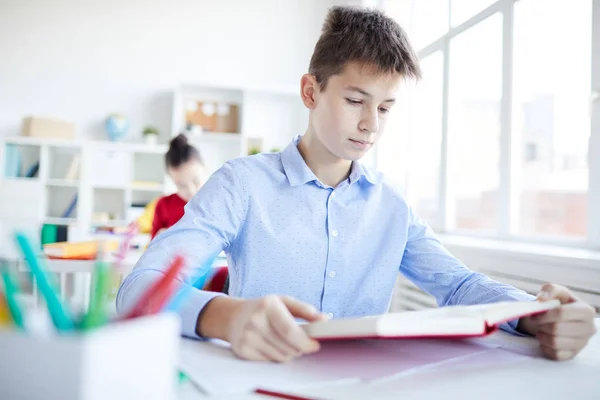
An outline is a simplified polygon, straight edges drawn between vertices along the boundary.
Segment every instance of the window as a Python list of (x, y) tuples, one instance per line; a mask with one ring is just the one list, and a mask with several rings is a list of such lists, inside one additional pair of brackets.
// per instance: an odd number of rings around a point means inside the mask
[(435, 229), (441, 226), (439, 207), (439, 186), (442, 120), (442, 97), (443, 59), (441, 52), (437, 52), (420, 61), (424, 78), (416, 85), (408, 82), (401, 92), (400, 97), (385, 132), (380, 141), (377, 152), (377, 167), (394, 181), (402, 186), (409, 201), (421, 218)]
[[(590, 120), (588, 114), (588, 100), (591, 84), (591, 44), (592, 0), (583, 0), (568, 3), (568, 13), (565, 9), (566, 2), (558, 0), (522, 0), (515, 4), (514, 12), (513, 103), (513, 139), (518, 154), (521, 146), (524, 154), (516, 159), (519, 187), (519, 217), (518, 232), (525, 235), (585, 236), (587, 231), (588, 147), (590, 132)], [(531, 29), (531, 22), (536, 20), (535, 29)]]
[(427, 222), (434, 228), (441, 226), (439, 207), (439, 186), (442, 120), (442, 96), (443, 58), (441, 52), (436, 52), (421, 61), (423, 80), (417, 85), (414, 95), (414, 101), (411, 108), (409, 128), (410, 136), (408, 145), (410, 152), (408, 156), (407, 195), (408, 199), (423, 220)]
[(456, 26), (464, 22), (470, 18), (483, 10), (495, 2), (497, 0), (451, 0), (451, 22), (452, 26)]
[[(406, 196), (422, 218), (437, 231), (470, 235), (569, 244), (600, 249), (600, 167), (600, 96), (600, 2), (591, 0), (381, 0), (380, 5), (405, 28), (420, 57), (424, 74), (423, 80), (402, 93), (402, 99), (391, 119), (377, 154), (377, 165), (383, 172), (396, 178), (405, 188)], [(595, 90), (597, 101), (590, 95)]]
[(446, 33), (448, 29), (448, 13), (449, 7), (448, 0), (385, 0), (386, 13), (396, 19), (402, 27), (406, 30), (413, 45), (418, 48), (423, 47)]
[(448, 138), (449, 146), (448, 183), (455, 212), (454, 227), (458, 229), (475, 230), (492, 230), (496, 228), (499, 209), (498, 205), (500, 142), (500, 124), (502, 72), (502, 20), (500, 14), (495, 14), (454, 38), (450, 44), (449, 107)]

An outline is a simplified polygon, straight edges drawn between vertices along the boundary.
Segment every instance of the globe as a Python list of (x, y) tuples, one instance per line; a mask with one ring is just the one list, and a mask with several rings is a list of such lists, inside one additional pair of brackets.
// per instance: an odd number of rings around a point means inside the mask
[(126, 134), (129, 127), (129, 122), (124, 116), (117, 114), (110, 114), (106, 120), (105, 124), (105, 128), (109, 138), (112, 141), (117, 141), (123, 138)]

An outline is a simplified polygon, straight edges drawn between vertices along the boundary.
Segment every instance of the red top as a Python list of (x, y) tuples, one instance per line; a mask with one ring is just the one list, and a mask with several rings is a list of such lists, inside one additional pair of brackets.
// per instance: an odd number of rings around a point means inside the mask
[(175, 193), (168, 196), (165, 196), (158, 200), (155, 210), (151, 235), (152, 239), (155, 237), (159, 230), (173, 226), (184, 214), (184, 206), (188, 203)]

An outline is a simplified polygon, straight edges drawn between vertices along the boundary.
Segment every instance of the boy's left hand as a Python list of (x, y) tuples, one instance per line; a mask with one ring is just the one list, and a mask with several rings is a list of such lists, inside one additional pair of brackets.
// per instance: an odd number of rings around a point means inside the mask
[(579, 300), (565, 287), (553, 284), (545, 284), (538, 296), (538, 300), (543, 301), (554, 299), (560, 300), (561, 306), (541, 314), (520, 319), (517, 330), (536, 336), (546, 357), (555, 360), (567, 360), (573, 358), (581, 351), (596, 332), (594, 323), (595, 309), (589, 305)]

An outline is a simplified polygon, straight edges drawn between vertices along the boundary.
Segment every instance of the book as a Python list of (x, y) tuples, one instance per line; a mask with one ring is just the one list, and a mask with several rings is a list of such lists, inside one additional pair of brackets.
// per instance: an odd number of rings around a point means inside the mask
[(21, 176), (21, 169), (22, 163), (21, 158), (21, 154), (17, 146), (12, 144), (6, 145), (5, 156), (5, 178), (16, 178)]
[(38, 174), (40, 165), (39, 161), (35, 163), (34, 163), (27, 172), (25, 176), (25, 177), (30, 178), (36, 177)]
[(78, 194), (76, 193), (73, 197), (70, 203), (65, 210), (62, 215), (62, 218), (70, 218), (72, 214), (75, 210), (75, 208), (77, 204), (78, 198)]
[[(74, 242), (62, 242), (49, 244), (45, 244), (43, 247), (45, 255), (50, 258), (73, 259), (80, 259), (84, 260), (89, 259), (94, 259), (97, 254), (100, 242), (101, 241), (95, 240), (94, 241)], [(110, 252), (116, 251), (120, 243), (116, 240), (105, 240), (103, 242), (105, 251)]]
[(72, 159), (67, 172), (64, 178), (66, 180), (77, 180), (79, 176), (80, 155), (76, 154)]
[(421, 338), (462, 338), (486, 336), (496, 331), (502, 323), (523, 317), (545, 312), (561, 305), (558, 300), (543, 302), (535, 301), (501, 302), (481, 305), (453, 306), (417, 311), (411, 311), (358, 318), (347, 318), (303, 324), (302, 327), (309, 336), (318, 340), (381, 338), (396, 339)]

